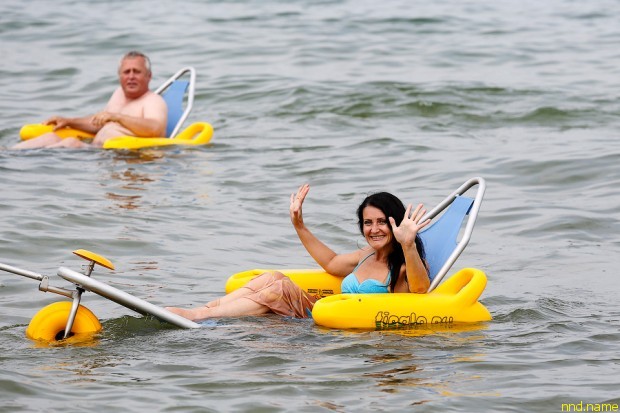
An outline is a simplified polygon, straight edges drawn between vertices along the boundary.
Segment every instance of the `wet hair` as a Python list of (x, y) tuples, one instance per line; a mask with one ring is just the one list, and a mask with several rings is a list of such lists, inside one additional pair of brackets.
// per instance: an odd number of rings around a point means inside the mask
[[(402, 222), (406, 209), (401, 200), (395, 196), (387, 192), (380, 192), (369, 195), (365, 198), (357, 209), (358, 223), (360, 231), (363, 235), (363, 230), (364, 226), (363, 221), (363, 210), (368, 206), (374, 207), (382, 211), (386, 218), (392, 217), (398, 226)], [(400, 274), (400, 269), (405, 262), (404, 253), (401, 244), (397, 241), (393, 235), (392, 228), (388, 221), (388, 225), (392, 238), (392, 251), (388, 257), (388, 266), (392, 274), (390, 283), (391, 291), (394, 291), (395, 286)], [(415, 240), (416, 248), (421, 259), (428, 272), (428, 268), (426, 263), (424, 245), (418, 233)]]
[(151, 63), (149, 58), (144, 53), (134, 50), (128, 52), (122, 57), (121, 61), (121, 65), (124, 60), (130, 58), (142, 57), (144, 59), (145, 65), (146, 68), (148, 73), (151, 73)]

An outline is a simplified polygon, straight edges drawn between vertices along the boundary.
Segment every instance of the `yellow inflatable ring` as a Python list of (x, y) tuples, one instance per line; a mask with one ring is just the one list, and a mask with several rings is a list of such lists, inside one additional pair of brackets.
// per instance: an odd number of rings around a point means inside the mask
[[(35, 314), (26, 330), (26, 336), (31, 339), (35, 340), (50, 341), (62, 340), (68, 317), (71, 311), (72, 303), (68, 301), (62, 301), (48, 305)], [(71, 333), (76, 334), (97, 333), (103, 328), (96, 316), (86, 307), (80, 305), (78, 309)]]
[(24, 125), (20, 130), (20, 138), (23, 140), (27, 140), (35, 138), (45, 133), (53, 132), (61, 138), (64, 139), (70, 137), (76, 137), (79, 139), (86, 139), (93, 138), (94, 134), (76, 129), (68, 128), (62, 128), (54, 131), (54, 125), (38, 124), (30, 124), (28, 125)]
[(144, 137), (122, 136), (111, 138), (105, 141), (103, 145), (103, 149), (124, 149), (131, 150), (152, 147), (158, 147), (175, 145), (192, 146), (205, 145), (210, 141), (213, 135), (213, 128), (209, 123), (203, 122), (197, 122), (192, 124), (185, 129), (174, 138), (160, 137)]
[[(173, 138), (161, 137), (146, 137), (120, 136), (109, 139), (103, 144), (103, 149), (125, 149), (130, 150), (151, 147), (158, 147), (174, 145), (191, 146), (205, 145), (212, 139), (214, 131), (212, 125), (206, 122), (196, 122), (186, 128)], [(62, 128), (54, 131), (54, 125), (36, 124), (29, 124), (22, 127), (20, 131), (20, 139), (25, 140), (32, 139), (46, 133), (53, 132), (63, 139), (74, 137), (80, 139), (89, 139), (94, 137), (95, 134), (70, 128)]]
[[(340, 329), (355, 329), (376, 330), (410, 328), (420, 325), (440, 325), (447, 326), (456, 323), (473, 323), (492, 320), (491, 314), (478, 300), (486, 286), (487, 278), (483, 271), (473, 268), (465, 268), (452, 275), (434, 290), (426, 294), (398, 293), (368, 294), (341, 294), (341, 278), (329, 274), (321, 270), (279, 270), (309, 295), (318, 298), (312, 311), (312, 317), (317, 325)], [(236, 290), (261, 273), (274, 270), (257, 269), (233, 274), (226, 283), (226, 294)]]

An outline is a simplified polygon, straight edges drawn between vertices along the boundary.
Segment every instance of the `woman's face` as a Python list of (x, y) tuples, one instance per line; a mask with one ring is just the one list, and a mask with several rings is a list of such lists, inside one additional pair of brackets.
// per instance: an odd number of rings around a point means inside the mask
[(393, 235), (392, 234), (389, 221), (383, 212), (378, 208), (371, 206), (367, 206), (362, 210), (363, 233), (368, 243), (373, 249), (377, 250), (388, 247), (391, 245)]

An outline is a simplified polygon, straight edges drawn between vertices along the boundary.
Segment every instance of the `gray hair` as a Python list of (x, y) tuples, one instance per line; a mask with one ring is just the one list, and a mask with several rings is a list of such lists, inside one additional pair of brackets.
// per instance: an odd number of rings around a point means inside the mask
[(146, 68), (149, 73), (151, 73), (151, 63), (149, 58), (144, 53), (134, 50), (128, 52), (122, 57), (121, 61), (121, 65), (124, 60), (130, 58), (142, 57), (144, 59)]

